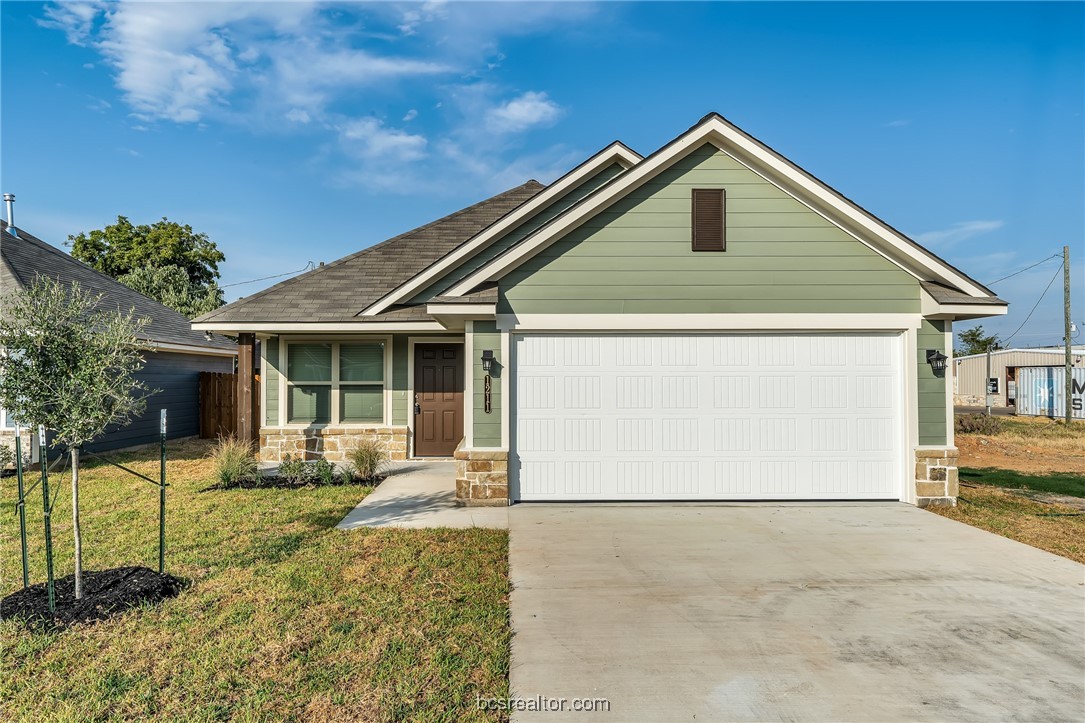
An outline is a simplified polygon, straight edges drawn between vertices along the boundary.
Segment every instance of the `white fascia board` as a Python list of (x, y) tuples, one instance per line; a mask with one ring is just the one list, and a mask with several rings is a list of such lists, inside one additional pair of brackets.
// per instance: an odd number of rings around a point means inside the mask
[(249, 332), (277, 334), (284, 333), (303, 333), (326, 332), (350, 333), (387, 332), (444, 331), (445, 327), (435, 321), (421, 321), (417, 322), (367, 322), (353, 323), (331, 322), (294, 323), (254, 322), (196, 322), (192, 324), (193, 329), (214, 331), (225, 334), (234, 334)]
[(751, 161), (768, 169), (821, 204), (870, 233), (885, 245), (876, 249), (891, 260), (916, 270), (914, 274), (936, 279), (976, 296), (988, 297), (989, 293), (941, 261), (917, 248), (908, 240), (834, 192), (822, 183), (719, 118), (713, 116), (606, 186), (598, 193), (541, 229), (510, 252), (496, 258), (447, 292), (450, 297), (468, 293), (480, 284), (495, 280), (670, 166), (675, 162), (706, 143), (711, 143), (730, 153), (735, 152)]
[(481, 232), (431, 266), (376, 301), (361, 312), (362, 316), (373, 316), (419, 291), (461, 262), (512, 230), (575, 187), (614, 163), (618, 163), (627, 171), (641, 161), (642, 157), (616, 141), (590, 158), (556, 181), (520, 207)]
[(484, 319), (493, 318), (496, 313), (496, 304), (480, 304), (464, 303), (462, 304), (427, 304), (426, 313), (435, 316), (462, 316), (474, 319)]
[(966, 304), (942, 304), (932, 313), (924, 313), (925, 317), (931, 319), (962, 320), (968, 320), (1000, 316), (1008, 314), (1008, 305), (1001, 305), (979, 304), (974, 305)]
[(236, 349), (226, 349), (219, 347), (209, 347), (152, 341), (148, 340), (146, 343), (151, 351), (158, 352), (172, 352), (185, 354), (219, 356), (232, 357), (238, 356)]
[(769, 331), (811, 332), (830, 331), (895, 331), (919, 328), (922, 318), (921, 314), (765, 314), (529, 314), (525, 315), (501, 314), (497, 316), (498, 330), (516, 333), (537, 331), (602, 332), (650, 331), (655, 332), (678, 331), (742, 331), (746, 332)]

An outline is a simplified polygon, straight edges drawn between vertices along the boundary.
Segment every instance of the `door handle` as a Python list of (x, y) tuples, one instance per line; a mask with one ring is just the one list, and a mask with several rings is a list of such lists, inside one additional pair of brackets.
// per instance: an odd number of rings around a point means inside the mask
[(416, 402), (414, 405), (414, 413), (416, 416), (421, 414), (421, 409), (420, 404)]

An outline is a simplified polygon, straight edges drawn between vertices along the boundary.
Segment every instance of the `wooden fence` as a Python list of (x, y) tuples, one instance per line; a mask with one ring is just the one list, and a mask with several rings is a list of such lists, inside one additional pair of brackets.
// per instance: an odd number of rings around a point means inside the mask
[(237, 419), (237, 397), (238, 375), (233, 373), (201, 372), (199, 382), (200, 424), (200, 438), (210, 439), (235, 435)]

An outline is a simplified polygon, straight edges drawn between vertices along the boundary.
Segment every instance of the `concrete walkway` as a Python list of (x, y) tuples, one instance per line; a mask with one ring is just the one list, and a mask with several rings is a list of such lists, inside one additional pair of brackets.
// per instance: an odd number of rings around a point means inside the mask
[(907, 505), (882, 503), (802, 505), (521, 505), (510, 509), (511, 620), (513, 629), (511, 693), (519, 698), (606, 698), (610, 712), (513, 714), (516, 721), (701, 721), (786, 720), (899, 721), (1082, 720), (1085, 710), (1085, 566)]
[(364, 499), (337, 525), (337, 529), (354, 529), (360, 527), (440, 528), (457, 528), (480, 527), (504, 529), (508, 527), (508, 507), (471, 508), (457, 505), (455, 501), (455, 463), (450, 461), (411, 461), (395, 465), (383, 483)]

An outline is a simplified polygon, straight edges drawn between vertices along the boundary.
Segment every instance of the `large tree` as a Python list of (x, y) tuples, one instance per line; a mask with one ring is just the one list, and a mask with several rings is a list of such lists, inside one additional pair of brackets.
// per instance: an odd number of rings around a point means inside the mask
[(985, 353), (989, 350), (994, 350), (1000, 348), (1000, 341), (997, 335), (984, 335), (982, 324), (970, 329), (960, 331), (957, 335), (958, 347), (955, 351), (955, 356), (964, 356)]
[(4, 313), (0, 319), (0, 404), (22, 425), (35, 429), (42, 425), (52, 434), (54, 446), (67, 447), (71, 458), (72, 511), (75, 546), (75, 597), (82, 598), (82, 554), (79, 509), (80, 446), (102, 435), (110, 424), (124, 425), (144, 410), (147, 389), (135, 376), (143, 365), (141, 333), (146, 321), (105, 305), (101, 296), (90, 295), (76, 284), (65, 286), (48, 277), (40, 277), (26, 289), (12, 293), (3, 300)]
[(194, 318), (218, 308), (224, 304), (223, 290), (214, 283), (203, 286), (192, 282), (183, 268), (171, 265), (159, 267), (142, 267), (119, 277), (119, 281), (142, 294), (156, 300), (190, 318)]
[(151, 224), (134, 225), (125, 216), (117, 216), (117, 222), (104, 228), (69, 236), (72, 256), (115, 278), (146, 267), (176, 266), (183, 269), (192, 283), (205, 288), (219, 278), (218, 264), (225, 260), (225, 256), (205, 233), (194, 232), (191, 226), (170, 221), (166, 218)]

